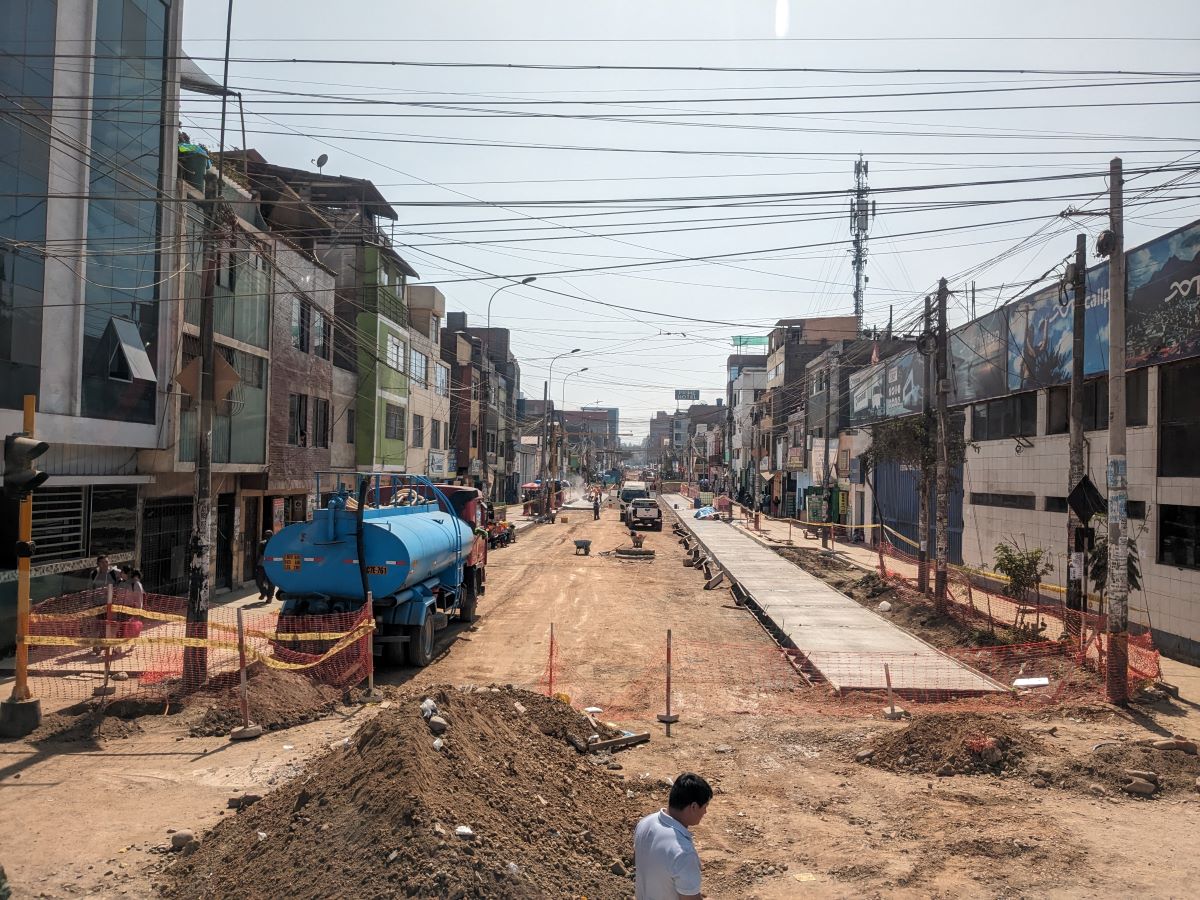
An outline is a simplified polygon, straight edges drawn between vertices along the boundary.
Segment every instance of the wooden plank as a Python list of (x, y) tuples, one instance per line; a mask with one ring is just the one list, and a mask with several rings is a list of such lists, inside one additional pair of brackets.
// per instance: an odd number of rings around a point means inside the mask
[(650, 741), (650, 732), (641, 732), (628, 735), (623, 735), (619, 737), (592, 743), (588, 745), (588, 751), (593, 752), (597, 751), (619, 749)]

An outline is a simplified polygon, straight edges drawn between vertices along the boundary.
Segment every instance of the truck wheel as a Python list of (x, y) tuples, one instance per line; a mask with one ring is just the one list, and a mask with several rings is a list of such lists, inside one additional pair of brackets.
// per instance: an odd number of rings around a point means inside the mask
[(462, 593), (457, 620), (469, 623), (475, 621), (478, 596), (477, 587), (477, 576), (473, 570), (468, 570), (461, 587)]
[(662, 531), (662, 522), (658, 521), (651, 527), (655, 531)]
[(426, 667), (433, 659), (434, 636), (433, 615), (427, 615), (421, 626), (410, 626), (407, 630), (409, 638), (407, 645), (407, 654), (409, 664), (416, 667)]
[[(406, 656), (404, 643), (391, 642), (381, 643), (381, 658), (384, 665), (391, 667), (398, 667), (404, 664)], [(396, 634), (395, 626), (385, 626), (382, 630), (382, 634), (389, 635)]]

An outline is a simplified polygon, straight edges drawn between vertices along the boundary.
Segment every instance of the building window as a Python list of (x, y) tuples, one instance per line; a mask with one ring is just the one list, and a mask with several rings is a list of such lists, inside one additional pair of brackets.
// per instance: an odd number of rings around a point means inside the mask
[(405, 349), (404, 344), (395, 336), (390, 334), (387, 336), (386, 353), (386, 365), (398, 372), (403, 373), (405, 368), (404, 364), (405, 354)]
[(430, 436), (430, 449), (441, 449), (441, 438), (442, 424), (440, 420), (435, 419), (431, 419), (430, 424), (431, 433)]
[(1070, 386), (1050, 387), (1047, 393), (1047, 420), (1046, 435), (1069, 433)]
[(413, 348), (409, 351), (408, 369), (409, 377), (419, 384), (424, 385), (427, 381), (427, 373), (428, 357), (423, 353)]
[(328, 315), (319, 311), (313, 310), (311, 314), (312, 345), (314, 354), (322, 359), (329, 359), (331, 354), (330, 329)]
[(1036, 509), (1036, 496), (1031, 494), (985, 493), (971, 492), (970, 498), (971, 505), (1031, 510)]
[(1195, 569), (1200, 568), (1200, 555), (1197, 548), (1200, 543), (1200, 507), (1167, 505), (1160, 505), (1159, 560), (1162, 564)]
[(412, 426), (409, 444), (411, 447), (418, 448), (424, 447), (424, 417), (417, 414), (413, 414), (412, 419)]
[(1027, 392), (976, 404), (972, 408), (972, 440), (976, 441), (1004, 439), (1019, 436), (1033, 436), (1036, 432), (1036, 392)]
[(355, 444), (356, 426), (356, 410), (352, 407), (348, 407), (346, 411), (346, 443), (351, 444)]
[(478, 430), (477, 426), (472, 426), (470, 434), (470, 445), (471, 449), (478, 449)]
[(1068, 513), (1067, 497), (1047, 496), (1044, 499), (1043, 511), (1057, 513)]
[(450, 388), (450, 376), (449, 369), (445, 366), (439, 364), (436, 367), (435, 393), (441, 396), (448, 396)]
[(308, 397), (305, 395), (289, 394), (289, 421), (288, 444), (294, 446), (307, 446)]
[(314, 441), (313, 446), (326, 449), (329, 445), (329, 401), (321, 398), (314, 398), (313, 405), (313, 427)]
[(402, 407), (391, 404), (385, 404), (385, 439), (405, 441), (405, 413)]
[(292, 346), (296, 349), (308, 353), (310, 346), (311, 311), (299, 296), (293, 296), (291, 315), (291, 336)]
[(1127, 517), (1130, 519), (1141, 520), (1145, 520), (1146, 516), (1146, 505), (1145, 501), (1141, 501), (1127, 500)]
[(1200, 476), (1200, 423), (1200, 361), (1159, 367), (1159, 476), (1195, 477)]

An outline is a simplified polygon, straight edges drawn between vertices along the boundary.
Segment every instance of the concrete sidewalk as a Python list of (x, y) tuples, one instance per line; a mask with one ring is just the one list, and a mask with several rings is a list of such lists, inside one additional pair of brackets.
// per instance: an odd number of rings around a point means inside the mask
[(1004, 687), (911, 635), (775, 553), (737, 527), (718, 520), (692, 519), (690, 506), (680, 494), (662, 497), (678, 518), (683, 527), (695, 537), (704, 552), (733, 580), (827, 681), (838, 690), (884, 690), (887, 685), (884, 664), (888, 665), (893, 688), (906, 693), (944, 692), (958, 695), (1003, 692)]

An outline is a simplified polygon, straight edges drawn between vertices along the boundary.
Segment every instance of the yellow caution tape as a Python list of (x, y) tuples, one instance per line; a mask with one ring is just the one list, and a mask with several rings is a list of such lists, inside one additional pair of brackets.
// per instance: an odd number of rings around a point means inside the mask
[[(104, 620), (108, 611), (107, 605), (103, 604), (72, 613), (53, 614), (49, 613), (30, 613), (30, 620), (31, 624), (73, 621), (86, 618), (96, 618)], [(170, 622), (186, 622), (186, 616), (115, 604), (111, 608), (111, 613), (137, 616), (148, 619)]]

